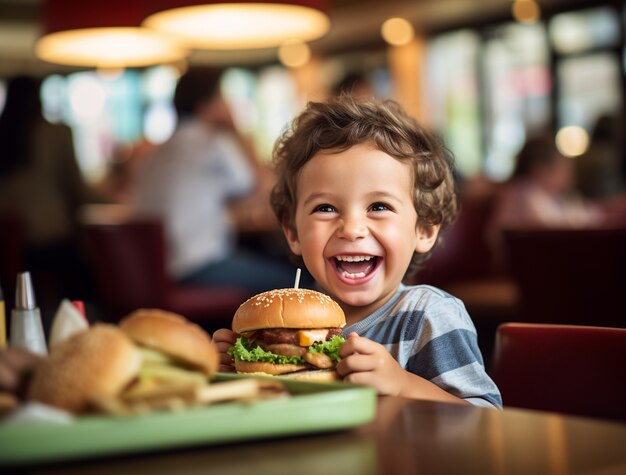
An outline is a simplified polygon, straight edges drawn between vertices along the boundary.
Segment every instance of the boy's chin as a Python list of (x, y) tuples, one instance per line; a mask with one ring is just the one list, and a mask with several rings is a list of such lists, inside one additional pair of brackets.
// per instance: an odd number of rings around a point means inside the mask
[(328, 290), (328, 292), (334, 299), (339, 301), (346, 305), (354, 307), (366, 307), (373, 304), (381, 298), (381, 291), (367, 286), (355, 286), (346, 288), (345, 284)]

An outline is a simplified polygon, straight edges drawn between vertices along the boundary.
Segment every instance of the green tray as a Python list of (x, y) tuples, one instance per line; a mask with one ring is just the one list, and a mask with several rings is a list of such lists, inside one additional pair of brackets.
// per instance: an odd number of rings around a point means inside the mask
[[(376, 408), (376, 392), (371, 388), (339, 383), (314, 383), (282, 379), (293, 396), (248, 403), (223, 403), (177, 412), (161, 412), (125, 418), (105, 416), (83, 416), (68, 424), (46, 423), (0, 424), (0, 465), (33, 465), (45, 462), (75, 460), (115, 454), (119, 455), (147, 451), (224, 443), (281, 436), (339, 430), (361, 425), (374, 419)], [(218, 381), (244, 377), (230, 374), (218, 374)]]

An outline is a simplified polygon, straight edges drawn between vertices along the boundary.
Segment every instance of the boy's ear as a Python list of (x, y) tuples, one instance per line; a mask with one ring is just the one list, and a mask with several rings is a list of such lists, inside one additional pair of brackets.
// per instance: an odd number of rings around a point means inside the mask
[(435, 244), (437, 240), (438, 234), (440, 229), (440, 225), (435, 225), (433, 226), (418, 226), (417, 229), (416, 252), (421, 254), (430, 251)]
[(302, 255), (300, 243), (298, 237), (297, 232), (294, 227), (290, 226), (284, 223), (281, 226), (284, 234), (286, 238), (288, 244), (293, 254), (300, 256)]

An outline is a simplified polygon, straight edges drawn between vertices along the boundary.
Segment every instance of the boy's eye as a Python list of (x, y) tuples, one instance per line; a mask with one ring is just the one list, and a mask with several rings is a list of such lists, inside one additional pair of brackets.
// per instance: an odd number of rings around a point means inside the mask
[(391, 210), (391, 207), (390, 207), (384, 203), (380, 202), (376, 202), (378, 203), (374, 203), (370, 206), (370, 210), (373, 211), (382, 211)]
[(333, 212), (336, 210), (335, 209), (332, 205), (328, 204), (321, 204), (316, 206), (315, 205), (314, 212), (321, 212), (326, 213)]

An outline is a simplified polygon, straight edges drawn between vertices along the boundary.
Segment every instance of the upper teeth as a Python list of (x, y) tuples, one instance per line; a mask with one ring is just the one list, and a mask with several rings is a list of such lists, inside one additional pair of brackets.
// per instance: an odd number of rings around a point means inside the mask
[(338, 256), (336, 257), (338, 261), (355, 262), (368, 261), (372, 259), (372, 256), (367, 256), (363, 255), (365, 256)]

